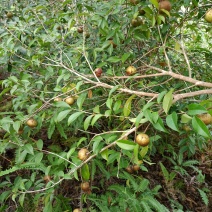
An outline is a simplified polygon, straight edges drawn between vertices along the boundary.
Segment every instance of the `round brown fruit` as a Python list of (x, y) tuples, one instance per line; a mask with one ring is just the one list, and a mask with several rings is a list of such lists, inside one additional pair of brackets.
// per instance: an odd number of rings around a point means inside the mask
[(74, 212), (81, 212), (81, 209), (77, 208), (72, 211)]
[(88, 149), (84, 148), (83, 148), (79, 150), (78, 154), (78, 158), (83, 161), (87, 159), (89, 157), (89, 153)]
[(73, 97), (69, 97), (65, 99), (65, 102), (70, 105), (74, 104), (75, 100)]
[(58, 97), (54, 98), (54, 100), (55, 102), (59, 102), (63, 100), (61, 99), (63, 98)]
[(171, 3), (168, 1), (163, 1), (159, 2), (159, 11), (163, 12), (162, 11), (162, 9), (169, 11), (171, 10)]
[(129, 75), (127, 76), (135, 74), (137, 70), (136, 69), (134, 66), (129, 66), (126, 70), (126, 75)]
[(126, 169), (127, 172), (129, 173), (133, 173), (133, 169), (132, 166), (128, 166)]
[(136, 138), (136, 143), (140, 144), (139, 145), (144, 147), (148, 145), (150, 141), (150, 140), (148, 135), (144, 133), (141, 133), (137, 135)]
[(140, 168), (140, 166), (138, 165), (133, 165), (132, 169), (135, 171), (138, 171)]
[(43, 177), (43, 179), (47, 184), (50, 180), (51, 182), (51, 177), (48, 175), (47, 175)]
[(13, 17), (13, 16), (12, 12), (8, 12), (6, 15), (8, 19), (9, 17), (9, 19)]
[(77, 33), (83, 33), (83, 27), (78, 27), (77, 31), (79, 32)]
[(205, 15), (205, 19), (208, 23), (212, 23), (212, 7), (211, 10), (210, 8), (208, 12), (207, 10), (207, 13)]
[(81, 188), (83, 191), (87, 191), (90, 190), (90, 186), (89, 182), (85, 182), (81, 183)]
[(212, 124), (212, 116), (209, 114), (202, 114), (198, 115), (198, 118), (203, 121), (206, 125)]
[(94, 71), (94, 72), (97, 77), (101, 77), (102, 71), (102, 69), (100, 68), (96, 68)]
[(37, 126), (37, 121), (35, 119), (31, 118), (29, 119), (28, 119), (26, 123), (29, 127), (33, 128)]

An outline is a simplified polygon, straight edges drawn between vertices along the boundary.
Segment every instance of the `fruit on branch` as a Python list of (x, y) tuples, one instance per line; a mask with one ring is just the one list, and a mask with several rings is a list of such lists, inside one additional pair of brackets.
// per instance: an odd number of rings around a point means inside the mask
[(210, 8), (208, 12), (207, 10), (207, 13), (205, 15), (205, 20), (210, 23), (212, 23), (212, 7), (211, 10)]
[(31, 118), (27, 120), (26, 124), (31, 128), (33, 128), (37, 126), (37, 121), (35, 119)]
[(43, 178), (43, 180), (47, 183), (51, 181), (51, 177), (49, 175), (45, 175)]
[(129, 3), (132, 5), (137, 5), (139, 2), (139, 0), (129, 0)]
[(89, 153), (88, 149), (84, 148), (83, 148), (79, 150), (78, 154), (78, 158), (83, 161), (87, 159), (89, 157)]
[(134, 17), (131, 21), (131, 25), (134, 27), (135, 27), (139, 26), (143, 24), (143, 20), (139, 17), (135, 18)]
[(77, 31), (79, 32), (77, 33), (83, 33), (83, 27), (78, 27)]
[(130, 76), (131, 75), (135, 74), (137, 70), (134, 66), (129, 66), (126, 70), (126, 75)]
[(8, 12), (6, 15), (8, 19), (11, 19), (13, 16), (12, 12)]
[(85, 182), (81, 183), (81, 189), (84, 191), (89, 191), (90, 190), (90, 186), (89, 182)]
[(199, 116), (198, 114), (198, 118), (207, 125), (212, 124), (212, 116), (209, 114), (200, 114)]
[(150, 141), (149, 136), (148, 135), (144, 133), (141, 133), (137, 135), (135, 141), (136, 139), (136, 143), (140, 144), (139, 145), (144, 147), (148, 145)]
[(74, 212), (82, 212), (81, 209), (77, 208), (72, 211)]
[(168, 1), (162, 1), (160, 2), (159, 3), (159, 11), (162, 12), (163, 12), (162, 9), (165, 10), (170, 11), (171, 9), (171, 3)]
[(66, 98), (65, 101), (66, 103), (70, 105), (74, 104), (75, 100), (74, 98), (70, 96), (71, 97)]
[(140, 167), (139, 165), (133, 165), (132, 169), (134, 170), (132, 171), (137, 171), (141, 168)]
[(61, 99), (63, 98), (58, 97), (54, 98), (54, 100), (55, 102), (59, 102), (63, 100)]
[(129, 173), (133, 173), (134, 170), (133, 170), (132, 166), (128, 166), (126, 169), (127, 172)]
[(101, 68), (96, 68), (94, 71), (94, 72), (97, 77), (101, 77), (102, 72), (103, 72)]

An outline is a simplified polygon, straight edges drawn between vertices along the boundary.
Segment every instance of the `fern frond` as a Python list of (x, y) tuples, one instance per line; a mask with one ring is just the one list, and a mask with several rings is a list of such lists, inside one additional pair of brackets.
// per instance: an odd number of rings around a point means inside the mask
[(199, 164), (199, 161), (195, 160), (189, 160), (187, 161), (186, 161), (181, 165), (186, 166), (191, 166), (197, 164)]
[(143, 209), (143, 210), (140, 211), (144, 212), (152, 212), (152, 211), (147, 202), (143, 202), (143, 200), (140, 204)]
[(18, 170), (19, 170), (19, 168), (15, 166), (12, 167), (12, 168), (2, 171), (0, 171), (0, 177), (5, 176), (3, 175), (7, 175)]
[(147, 189), (149, 184), (149, 180), (145, 179), (142, 179), (142, 180), (138, 186), (136, 190), (138, 192), (143, 192)]
[(33, 169), (40, 170), (45, 173), (46, 168), (43, 164), (39, 164), (39, 165), (35, 163), (29, 162), (27, 163), (26, 163), (14, 166), (12, 168), (2, 171), (0, 171), (0, 177), (4, 176), (16, 171), (23, 169)]
[(157, 200), (153, 197), (149, 197), (148, 199), (148, 203), (151, 207), (152, 208), (159, 212), (163, 211), (164, 212), (169, 212), (169, 210)]
[(208, 205), (209, 201), (207, 196), (205, 192), (203, 190), (199, 189), (198, 190), (199, 192), (203, 202), (204, 202), (205, 205)]
[(118, 184), (114, 184), (110, 186), (109, 185), (108, 190), (113, 190), (120, 194), (123, 193), (125, 193), (125, 188), (122, 186)]

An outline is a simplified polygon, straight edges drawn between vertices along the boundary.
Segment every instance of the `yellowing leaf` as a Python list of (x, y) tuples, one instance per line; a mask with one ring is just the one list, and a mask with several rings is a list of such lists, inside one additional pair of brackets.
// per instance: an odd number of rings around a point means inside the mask
[(135, 96), (136, 95), (131, 95), (133, 96), (129, 97), (124, 106), (123, 112), (125, 117), (128, 117), (130, 115), (131, 111), (131, 106), (132, 100)]

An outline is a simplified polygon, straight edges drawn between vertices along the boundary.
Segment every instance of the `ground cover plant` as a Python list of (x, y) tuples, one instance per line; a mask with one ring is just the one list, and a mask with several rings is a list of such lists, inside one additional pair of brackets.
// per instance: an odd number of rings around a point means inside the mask
[(172, 0), (168, 1), (148, 0), (113, 0), (109, 1), (67, 0), (8, 1), (2, 0), (0, 4), (0, 116), (0, 211), (40, 211), (49, 212), (88, 211), (92, 212), (121, 211), (125, 212), (138, 211), (212, 211), (211, 177), (212, 145), (211, 140), (212, 114), (212, 4), (206, 0)]

